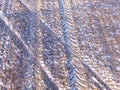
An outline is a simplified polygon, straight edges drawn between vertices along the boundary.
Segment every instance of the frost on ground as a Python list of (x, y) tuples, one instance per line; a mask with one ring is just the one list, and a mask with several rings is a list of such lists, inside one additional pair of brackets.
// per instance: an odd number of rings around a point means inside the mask
[(0, 90), (120, 90), (120, 0), (0, 0)]

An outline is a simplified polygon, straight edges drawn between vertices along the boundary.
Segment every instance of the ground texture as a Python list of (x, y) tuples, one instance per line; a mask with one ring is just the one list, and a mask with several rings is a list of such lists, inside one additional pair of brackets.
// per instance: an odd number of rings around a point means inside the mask
[(0, 0), (0, 90), (120, 90), (120, 0)]

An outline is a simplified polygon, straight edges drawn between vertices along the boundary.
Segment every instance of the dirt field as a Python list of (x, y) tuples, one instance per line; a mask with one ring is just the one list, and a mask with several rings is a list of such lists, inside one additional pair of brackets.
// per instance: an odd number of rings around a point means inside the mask
[(0, 0), (0, 90), (120, 90), (120, 0)]

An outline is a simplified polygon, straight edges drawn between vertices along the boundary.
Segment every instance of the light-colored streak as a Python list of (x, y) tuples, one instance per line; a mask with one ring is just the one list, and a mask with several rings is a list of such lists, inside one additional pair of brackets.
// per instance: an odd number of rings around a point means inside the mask
[(22, 4), (24, 4), (26, 7), (27, 8), (31, 11), (33, 11), (31, 7), (28, 3), (26, 3), (22, 0), (20, 0)]
[(28, 50), (29, 54), (31, 54), (32, 53), (30, 49), (29, 48), (22, 39), (20, 34), (14, 29), (11, 23), (11, 21), (10, 23), (7, 17), (6, 17), (4, 13), (0, 10), (0, 17), (10, 29), (10, 31), (14, 33), (19, 39), (20, 41), (21, 39), (21, 41), (27, 50)]

